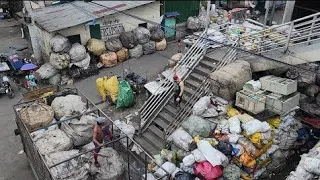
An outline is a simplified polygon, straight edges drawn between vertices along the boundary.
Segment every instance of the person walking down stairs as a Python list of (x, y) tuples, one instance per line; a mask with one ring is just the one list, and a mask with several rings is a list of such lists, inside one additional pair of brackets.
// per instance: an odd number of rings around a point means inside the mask
[(174, 80), (174, 104), (176, 107), (180, 108), (180, 104), (182, 100), (182, 96), (184, 91), (184, 82), (176, 75), (175, 74), (173, 78)]

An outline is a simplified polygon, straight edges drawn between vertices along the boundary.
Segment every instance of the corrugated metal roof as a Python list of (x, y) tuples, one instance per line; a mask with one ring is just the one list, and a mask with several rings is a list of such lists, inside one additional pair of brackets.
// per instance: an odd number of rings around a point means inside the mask
[[(116, 13), (118, 11), (111, 10), (110, 8), (115, 9), (119, 11), (123, 11), (129, 9), (146, 4), (150, 3), (155, 1), (91, 1), (95, 3), (80, 1), (75, 1), (73, 2), (50, 6), (40, 9), (33, 11), (34, 19), (37, 25), (49, 32), (54, 32), (66, 28), (71, 27), (91, 21), (91, 20), (100, 18), (104, 16)], [(109, 7), (109, 8), (105, 8), (101, 6), (97, 5), (98, 4), (103, 5)]]

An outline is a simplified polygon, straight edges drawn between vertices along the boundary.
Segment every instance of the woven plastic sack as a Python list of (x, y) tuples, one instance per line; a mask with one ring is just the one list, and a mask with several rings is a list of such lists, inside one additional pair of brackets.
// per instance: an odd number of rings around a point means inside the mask
[(155, 42), (154, 41), (150, 41), (142, 45), (143, 49), (143, 54), (146, 55), (151, 54), (156, 52), (155, 46)]
[(129, 53), (128, 49), (124, 48), (122, 48), (122, 49), (116, 52), (117, 57), (118, 61), (118, 62), (122, 62), (128, 60), (129, 58)]
[(198, 136), (198, 135), (202, 137), (207, 137), (210, 135), (211, 131), (211, 124), (207, 121), (203, 119), (200, 117), (193, 115), (191, 115), (191, 116), (187, 118), (187, 120), (183, 122), (182, 127), (193, 137)]
[(49, 78), (49, 84), (54, 85), (60, 85), (61, 81), (61, 74), (57, 74), (53, 76), (54, 77)]
[(241, 170), (237, 165), (233, 164), (229, 164), (228, 166), (223, 169), (223, 176), (225, 180), (239, 180), (240, 176)]
[(67, 68), (70, 62), (70, 57), (69, 55), (65, 53), (66, 54), (51, 53), (50, 56), (50, 63), (57, 69), (62, 69)]
[(200, 21), (198, 17), (189, 17), (187, 20), (187, 28), (191, 30), (196, 30), (200, 29), (200, 25), (201, 27)]
[(45, 104), (41, 103), (34, 103), (30, 105), (22, 108), (19, 112), (21, 117), (22, 122), (25, 124), (29, 131), (39, 128), (43, 126), (49, 125), (52, 121), (54, 117), (54, 113), (53, 109), (49, 106)]
[(87, 69), (89, 67), (91, 58), (89, 54), (90, 53), (86, 53), (86, 57), (83, 59), (79, 61), (75, 62), (69, 64), (69, 67), (73, 67), (71, 66), (74, 65), (80, 68)]
[(113, 103), (115, 103), (117, 101), (119, 88), (119, 82), (116, 76), (113, 76), (109, 78), (108, 77), (104, 77), (104, 87), (106, 91), (108, 97), (109, 95)]
[(222, 171), (220, 166), (212, 166), (209, 162), (205, 161), (207, 162), (198, 163), (195, 165), (194, 170), (195, 175), (202, 177), (206, 180), (215, 180), (221, 176), (222, 175)]
[(119, 38), (123, 46), (124, 47), (128, 49), (131, 49), (138, 45), (138, 42), (133, 32), (129, 31), (130, 32), (124, 32), (120, 34)]
[(82, 60), (87, 57), (87, 55), (86, 50), (84, 46), (78, 43), (74, 43), (71, 48), (69, 52), (70, 58), (72, 63), (73, 62), (77, 62)]
[(169, 162), (165, 162), (162, 166), (161, 164), (161, 168), (160, 168), (153, 174), (156, 176), (160, 178), (161, 177), (162, 177), (168, 173), (168, 174), (172, 174), (175, 171), (176, 167), (173, 163)]
[(55, 68), (52, 64), (48, 63), (46, 63), (41, 66), (40, 67), (36, 72), (37, 73), (38, 73), (41, 79), (48, 79), (57, 74), (58, 74), (59, 70)]
[(177, 62), (181, 60), (183, 56), (183, 54), (181, 53), (176, 53), (178, 54), (174, 54), (171, 58), (172, 61)]
[(200, 140), (197, 144), (198, 148), (202, 153), (208, 162), (210, 162), (212, 166), (223, 165), (221, 166), (226, 166), (228, 162), (228, 158), (222, 153), (210, 145), (210, 143), (204, 140)]
[(116, 108), (124, 108), (131, 107), (134, 103), (134, 95), (130, 85), (127, 81), (123, 80), (122, 79), (119, 83), (119, 90), (117, 102)]
[(58, 34), (56, 35), (51, 39), (50, 39), (49, 43), (53, 51), (57, 53), (59, 52), (62, 53), (68, 53), (71, 47), (71, 43), (68, 40), (68, 39), (61, 35)]
[(113, 52), (116, 52), (122, 49), (122, 47), (123, 47), (121, 42), (119, 38), (111, 38), (107, 40), (105, 44), (106, 45), (106, 49), (107, 49)]
[(52, 101), (51, 106), (55, 113), (55, 118), (58, 120), (64, 116), (68, 116), (76, 114), (82, 114), (86, 109), (86, 103), (83, 102), (80, 96), (76, 95), (69, 95), (65, 96), (57, 97)]
[(138, 45), (135, 47), (131, 49), (129, 49), (129, 56), (132, 58), (140, 58), (143, 54), (143, 49), (142, 45), (138, 44), (140, 45)]
[(150, 39), (150, 31), (147, 29), (143, 27), (138, 27), (136, 28), (132, 31), (136, 38), (138, 42), (138, 43), (143, 44), (147, 43)]
[(87, 43), (87, 47), (88, 51), (93, 53), (94, 55), (99, 56), (104, 53), (105, 49), (106, 50), (104, 41), (92, 38), (90, 39), (89, 39)]
[(96, 87), (102, 100), (102, 101), (106, 101), (106, 92), (104, 86), (104, 79), (102, 78), (97, 78), (96, 81)]
[(117, 63), (117, 54), (114, 52), (107, 52), (109, 53), (105, 53), (101, 55), (100, 56), (100, 62), (106, 67), (112, 67), (116, 65)]
[(150, 40), (157, 42), (159, 42), (163, 40), (164, 37), (165, 39), (165, 36), (164, 31), (160, 28), (162, 27), (158, 27), (154, 26), (155, 27), (151, 27), (150, 30), (150, 36), (151, 34)]
[(169, 141), (173, 141), (175, 144), (176, 145), (180, 148), (186, 151), (189, 151), (189, 146), (193, 140), (191, 136), (185, 131), (181, 128), (178, 129), (171, 134), (167, 139)]
[(205, 96), (203, 97), (202, 97), (194, 104), (193, 109), (193, 115), (197, 115), (198, 116), (205, 112), (205, 111), (208, 107), (210, 105), (211, 101), (209, 96)]
[(162, 51), (166, 49), (167, 45), (167, 43), (165, 37), (162, 41), (158, 42), (156, 42), (156, 50), (158, 51)]

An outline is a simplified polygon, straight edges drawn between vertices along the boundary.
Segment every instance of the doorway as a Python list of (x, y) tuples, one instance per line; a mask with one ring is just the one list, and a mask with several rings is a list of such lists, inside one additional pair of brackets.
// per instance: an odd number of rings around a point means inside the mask
[(139, 26), (137, 27), (142, 27), (147, 28), (147, 23), (142, 23), (137, 25)]
[(77, 43), (81, 44), (81, 39), (80, 34), (77, 35), (67, 36), (67, 38), (71, 44)]

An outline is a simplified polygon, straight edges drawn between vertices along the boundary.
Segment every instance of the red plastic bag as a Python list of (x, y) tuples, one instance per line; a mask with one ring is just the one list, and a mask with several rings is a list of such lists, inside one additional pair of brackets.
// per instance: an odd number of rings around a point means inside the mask
[(206, 162), (197, 163), (194, 168), (194, 172), (196, 176), (199, 176), (205, 179), (206, 180), (215, 180), (221, 176), (222, 176), (222, 171), (220, 166), (212, 166), (208, 161), (204, 161)]

